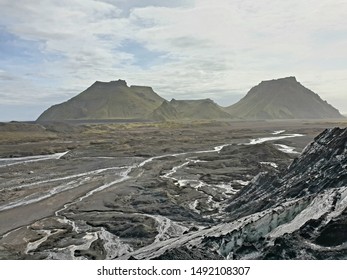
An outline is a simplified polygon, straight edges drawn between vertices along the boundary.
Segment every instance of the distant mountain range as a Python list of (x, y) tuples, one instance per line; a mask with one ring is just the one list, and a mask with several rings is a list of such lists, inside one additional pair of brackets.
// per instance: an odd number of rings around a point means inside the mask
[(153, 91), (152, 87), (138, 86), (128, 86), (124, 80), (105, 82), (98, 81), (81, 93), (65, 102), (51, 107), (41, 114), (37, 121), (91, 120), (115, 119), (137, 119), (162, 121), (177, 120), (216, 119), (249, 119), (253, 120), (260, 119), (308, 119), (343, 118), (339, 111), (324, 101), (315, 93), (298, 83), (294, 77), (290, 77), (262, 82), (250, 90), (245, 97), (235, 104), (225, 108), (220, 106), (210, 99), (194, 100), (166, 100)]

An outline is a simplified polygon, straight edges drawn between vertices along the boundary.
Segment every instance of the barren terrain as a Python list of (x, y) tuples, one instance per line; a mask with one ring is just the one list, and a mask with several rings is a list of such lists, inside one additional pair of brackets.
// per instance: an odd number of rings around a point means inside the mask
[[(195, 232), (203, 232), (218, 224), (233, 221), (226, 209), (231, 199), (261, 172), (276, 173), (287, 168), (292, 161), (314, 137), (326, 128), (346, 125), (346, 120), (334, 121), (267, 121), (245, 122), (241, 121), (223, 122), (212, 121), (145, 123), (78, 123), (72, 124), (56, 123), (30, 124), (16, 123), (0, 124), (0, 259), (81, 259), (156, 258), (157, 254), (150, 253), (167, 244), (184, 242), (184, 236), (192, 237)], [(201, 258), (221, 258), (221, 255), (202, 253)], [(171, 254), (166, 258), (175, 258)]]

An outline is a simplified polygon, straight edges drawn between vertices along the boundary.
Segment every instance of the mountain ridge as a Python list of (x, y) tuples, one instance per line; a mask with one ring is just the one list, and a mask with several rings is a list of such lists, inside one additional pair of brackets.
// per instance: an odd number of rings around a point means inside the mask
[(97, 81), (81, 93), (62, 103), (51, 106), (40, 115), (37, 121), (92, 120), (128, 119), (162, 121), (209, 119), (239, 119), (250, 120), (273, 119), (319, 119), (344, 118), (336, 108), (321, 99), (317, 94), (300, 84), (294, 76), (264, 81), (253, 87), (249, 91), (239, 102), (227, 107), (222, 107), (210, 99), (186, 100), (179, 100), (173, 99), (168, 101), (155, 92), (151, 87), (134, 85), (128, 86), (125, 80), (118, 80), (107, 82)]

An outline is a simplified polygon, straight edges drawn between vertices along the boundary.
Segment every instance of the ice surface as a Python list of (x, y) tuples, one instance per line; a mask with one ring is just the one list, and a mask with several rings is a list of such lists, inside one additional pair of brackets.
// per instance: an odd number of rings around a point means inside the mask
[(274, 168), (278, 168), (278, 165), (276, 163), (270, 162), (260, 162), (260, 164), (269, 165)]
[(299, 152), (295, 151), (295, 149), (296, 148), (292, 147), (286, 145), (280, 144), (275, 144), (278, 148), (281, 151), (285, 153), (294, 154), (299, 154)]
[(286, 135), (276, 136), (270, 137), (266, 137), (253, 139), (252, 138), (248, 144), (249, 145), (259, 144), (262, 143), (270, 141), (280, 140), (284, 139), (289, 138), (301, 137), (305, 135), (301, 134), (288, 134)]

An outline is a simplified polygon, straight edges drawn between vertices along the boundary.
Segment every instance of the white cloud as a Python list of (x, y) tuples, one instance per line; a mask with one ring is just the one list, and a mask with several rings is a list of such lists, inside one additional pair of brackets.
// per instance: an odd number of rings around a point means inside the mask
[[(347, 1), (339, 0), (276, 1), (272, 0), (220, 0), (216, 1), (202, 0), (174, 2), (170, 1), (78, 0), (53, 0), (39, 1), (20, 0), (16, 1), (0, 0), (0, 24), (9, 32), (22, 39), (39, 42), (40, 51), (44, 60), (32, 71), (23, 64), (17, 74), (27, 73), (28, 75), (19, 79), (28, 82), (48, 100), (50, 93), (54, 102), (58, 100), (62, 101), (80, 92), (96, 80), (112, 80), (124, 77), (131, 84), (150, 85), (160, 94), (168, 98), (211, 98), (233, 102), (261, 80), (293, 75), (297, 76), (298, 80), (318, 93), (325, 99), (343, 111), (347, 111), (347, 104), (341, 104), (347, 84), (346, 76), (347, 46)], [(150, 52), (162, 54), (163, 58), (146, 69), (136, 63), (136, 53), (118, 49), (126, 39), (137, 42)], [(11, 95), (7, 97), (7, 102), (23, 100), (23, 93), (18, 86), (14, 86)], [(34, 100), (38, 94), (27, 92), (28, 99)], [(0, 83), (3, 83), (2, 75), (0, 71)], [(11, 91), (8, 81), (6, 89)]]

